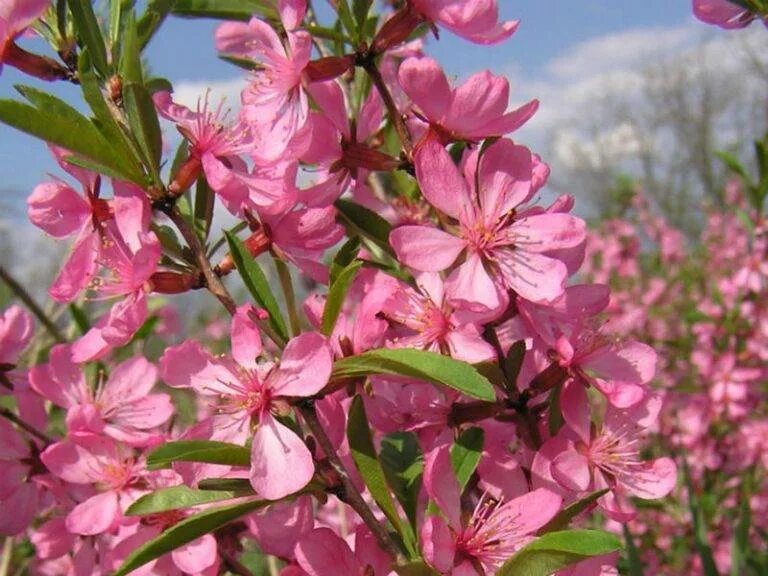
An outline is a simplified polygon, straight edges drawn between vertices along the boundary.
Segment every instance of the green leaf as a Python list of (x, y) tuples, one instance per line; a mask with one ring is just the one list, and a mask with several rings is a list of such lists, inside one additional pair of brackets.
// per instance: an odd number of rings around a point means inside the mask
[(124, 576), (139, 567), (163, 555), (221, 527), (247, 514), (273, 503), (269, 501), (254, 500), (205, 511), (192, 516), (165, 530), (156, 538), (144, 544), (132, 552), (113, 576)]
[(513, 343), (504, 359), (504, 371), (507, 383), (507, 390), (516, 394), (518, 389), (517, 382), (523, 362), (526, 350), (526, 345), (524, 340), (520, 340)]
[(338, 251), (334, 258), (330, 268), (330, 277), (331, 283), (334, 283), (341, 272), (356, 259), (360, 249), (360, 242), (359, 237), (355, 236), (348, 239), (342, 247)]
[(177, 0), (150, 0), (143, 15), (139, 20), (137, 24), (138, 41), (141, 48), (145, 48), (173, 8)]
[(288, 331), (277, 301), (270, 288), (268, 280), (255, 260), (250, 254), (242, 242), (233, 233), (225, 232), (230, 251), (238, 271), (244, 282), (247, 289), (260, 306), (268, 312), (270, 325), (273, 329), (284, 341), (288, 341)]
[(133, 10), (129, 10), (124, 14), (125, 24), (123, 28), (122, 43), (119, 66), (120, 74), (124, 83), (128, 84), (132, 83), (136, 84), (143, 85), (143, 69), (141, 61), (141, 47), (139, 41), (135, 14)]
[(555, 572), (566, 567), (592, 557), (607, 554), (621, 549), (621, 542), (615, 535), (595, 530), (574, 530), (570, 531), (551, 532), (538, 538), (526, 546), (506, 562), (497, 572), (497, 576), (549, 576)]
[(395, 255), (389, 243), (389, 236), (392, 229), (391, 225), (383, 218), (374, 212), (356, 203), (346, 200), (336, 200), (335, 206), (346, 223), (362, 236), (371, 240), (390, 255)]
[(331, 286), (326, 300), (321, 323), (321, 332), (327, 336), (331, 335), (343, 306), (344, 301), (350, 288), (363, 264), (361, 260), (356, 260), (343, 269)]
[(441, 574), (422, 561), (417, 561), (394, 567), (395, 572), (400, 576), (439, 576)]
[(129, 516), (141, 516), (174, 510), (189, 508), (197, 505), (236, 498), (242, 494), (232, 491), (210, 491), (198, 490), (182, 485), (157, 490), (141, 497), (128, 507), (125, 514)]
[(139, 144), (141, 150), (144, 156), (145, 162), (156, 184), (161, 184), (159, 169), (162, 155), (162, 135), (156, 109), (149, 93), (144, 86), (134, 83), (127, 83), (123, 88), (123, 100), (130, 127)]
[(68, 308), (75, 324), (81, 334), (85, 334), (90, 330), (91, 326), (90, 322), (87, 316), (83, 310), (78, 306), (74, 303), (69, 303)]
[(357, 27), (353, 16), (348, 4), (347, 0), (337, 0), (335, 4), (339, 19), (347, 31), (353, 38), (357, 38)]
[(178, 16), (197, 18), (205, 18), (248, 21), (255, 14), (262, 16), (269, 19), (278, 20), (278, 15), (273, 4), (263, 0), (177, 0), (173, 8), (173, 13)]
[(76, 31), (82, 43), (89, 51), (95, 67), (101, 77), (107, 79), (110, 75), (110, 71), (107, 58), (106, 44), (97, 20), (90, 0), (68, 0), (68, 4), (70, 8)]
[(358, 395), (354, 399), (350, 408), (347, 426), (347, 436), (352, 457), (361, 476), (371, 495), (389, 521), (401, 537), (412, 554), (416, 553), (415, 537), (409, 525), (403, 523), (396, 508), (390, 492), (383, 469), (380, 463), (375, 449), (362, 398)]
[(740, 499), (739, 514), (738, 521), (734, 529), (731, 544), (731, 576), (739, 576), (744, 573), (750, 553), (749, 533), (752, 519), (752, 513), (750, 505), (750, 497), (749, 482), (745, 481), (742, 485)]
[(120, 25), (122, 10), (121, 11), (122, 4), (122, 0), (110, 0), (110, 14), (109, 37), (110, 43), (113, 47), (118, 41), (120, 30)]
[(572, 503), (564, 508), (546, 524), (539, 529), (538, 533), (542, 534), (566, 529), (571, 520), (592, 506), (598, 499), (610, 490), (604, 489), (592, 493), (579, 500)]
[(250, 452), (246, 447), (217, 441), (189, 440), (167, 442), (148, 454), (147, 459), (147, 468), (151, 470), (170, 467), (173, 462), (181, 461), (186, 462), (199, 462), (244, 467), (250, 467)]
[(358, 37), (362, 37), (365, 27), (367, 21), (368, 13), (373, 2), (373, 0), (353, 0), (353, 11), (357, 25), (357, 33)]
[(379, 460), (389, 485), (400, 503), (412, 526), (416, 527), (418, 499), (422, 484), (423, 471), (424, 467), (423, 458), (417, 439), (412, 433), (401, 432), (388, 435), (382, 440), (380, 449)]
[(30, 98), (32, 94), (38, 108), (12, 100), (0, 100), (0, 121), (19, 130), (46, 141), (57, 145), (92, 161), (92, 166), (102, 166), (105, 174), (144, 185), (143, 177), (136, 174), (116, 158), (109, 143), (101, 134), (92, 122), (68, 105), (54, 97), (23, 86), (24, 96)]
[(402, 375), (449, 387), (471, 397), (491, 402), (495, 400), (495, 394), (491, 383), (469, 364), (434, 352), (403, 348), (405, 349), (380, 349), (369, 351), (359, 355), (343, 358), (334, 364), (333, 378), (351, 378), (372, 375)]
[(142, 173), (140, 160), (137, 156), (137, 152), (133, 147), (110, 110), (95, 75), (93, 74), (89, 52), (85, 49), (80, 54), (78, 60), (78, 75), (85, 100), (90, 107), (98, 123), (97, 127), (107, 141), (111, 143), (119, 157), (131, 164), (131, 170), (136, 174)]
[(208, 238), (212, 221), (215, 203), (215, 195), (204, 177), (199, 177), (196, 186), (195, 194), (194, 215), (196, 228), (199, 232), (204, 243)]
[(461, 493), (465, 489), (478, 465), (482, 454), (484, 442), (484, 431), (480, 428), (474, 427), (466, 430), (459, 436), (451, 448), (450, 455), (452, 466), (457, 478)]
[(693, 525), (694, 538), (696, 546), (701, 562), (704, 576), (718, 576), (718, 572), (709, 540), (707, 532), (707, 528), (703, 511), (699, 501), (696, 489), (691, 479), (686, 459), (682, 458), (683, 475), (687, 488), (689, 503)]
[(244, 478), (210, 478), (206, 479), (203, 479), (198, 482), (198, 489), (205, 491), (235, 491), (241, 493), (255, 493), (248, 479)]

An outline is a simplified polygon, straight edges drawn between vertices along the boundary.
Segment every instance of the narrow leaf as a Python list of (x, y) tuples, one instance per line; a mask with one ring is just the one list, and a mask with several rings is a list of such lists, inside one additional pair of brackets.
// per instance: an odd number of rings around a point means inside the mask
[(177, 0), (173, 8), (173, 13), (178, 16), (182, 16), (194, 18), (205, 18), (248, 21), (255, 14), (277, 21), (278, 16), (273, 4), (262, 0)]
[(203, 479), (198, 482), (198, 489), (205, 491), (234, 491), (240, 493), (255, 493), (248, 479), (244, 478), (210, 478), (206, 479)]
[(198, 490), (182, 485), (157, 490), (141, 497), (130, 505), (124, 514), (131, 516), (140, 516), (188, 508), (198, 505), (235, 498), (242, 494), (232, 491), (210, 491)]
[(150, 0), (144, 13), (137, 23), (137, 29), (139, 45), (142, 49), (145, 48), (173, 8), (177, 0)]
[(389, 485), (400, 503), (412, 526), (416, 527), (418, 499), (422, 484), (423, 471), (424, 467), (423, 458), (417, 439), (412, 433), (395, 433), (387, 436), (382, 440), (379, 459)]
[(482, 454), (484, 442), (484, 431), (480, 428), (475, 427), (465, 430), (457, 439), (451, 448), (450, 455), (452, 466), (460, 487), (461, 493), (467, 485), (478, 465)]
[(439, 576), (441, 574), (422, 561), (417, 561), (394, 567), (395, 572), (400, 576)]
[(575, 501), (564, 508), (553, 518), (549, 522), (539, 529), (538, 533), (542, 534), (566, 529), (570, 521), (589, 508), (601, 497), (610, 490), (604, 489), (592, 493), (579, 500)]
[(233, 233), (225, 232), (230, 251), (236, 266), (249, 292), (261, 307), (268, 311), (270, 325), (284, 341), (288, 341), (288, 331), (277, 301), (270, 288), (268, 280), (255, 260), (241, 241)]
[(384, 514), (412, 552), (415, 552), (415, 540), (414, 535), (407, 524), (403, 524), (395, 506), (383, 469), (380, 463), (375, 449), (362, 398), (358, 395), (354, 399), (349, 411), (347, 427), (347, 436), (352, 457), (359, 472), (372, 497)]
[(356, 203), (346, 200), (336, 200), (335, 206), (346, 223), (354, 228), (354, 230), (362, 236), (368, 238), (390, 255), (395, 255), (388, 241), (392, 227), (388, 222), (376, 213)]
[(107, 58), (106, 45), (98, 22), (90, 0), (68, 0), (68, 4), (70, 8), (75, 26), (79, 37), (83, 44), (89, 51), (96, 69), (103, 78), (108, 78), (110, 74)]
[(571, 531), (551, 532), (538, 538), (526, 546), (505, 563), (497, 572), (497, 576), (548, 576), (557, 571), (586, 559), (614, 552), (621, 548), (621, 542), (615, 535), (600, 531), (592, 530), (575, 530)]
[(156, 109), (149, 93), (144, 86), (134, 83), (129, 83), (123, 86), (123, 100), (131, 129), (138, 142), (146, 163), (156, 183), (160, 183), (159, 167), (162, 155), (162, 135)]
[(342, 308), (348, 292), (357, 275), (363, 264), (364, 263), (358, 260), (353, 262), (343, 269), (331, 286), (326, 300), (321, 323), (321, 329), (322, 333), (328, 336), (332, 333)]
[(165, 530), (156, 538), (144, 544), (131, 553), (119, 569), (112, 576), (124, 576), (141, 566), (159, 557), (223, 526), (247, 514), (273, 503), (268, 501), (253, 500), (202, 512), (192, 516)]
[(626, 544), (628, 567), (628, 576), (644, 576), (643, 566), (636, 546), (634, 542), (634, 539), (626, 523), (623, 526), (623, 532)]
[(147, 457), (147, 468), (151, 470), (170, 467), (173, 462), (181, 461), (190, 462), (200, 462), (245, 467), (250, 466), (250, 451), (242, 446), (215, 441), (185, 440), (166, 443), (151, 452)]
[(377, 349), (362, 354), (341, 359), (335, 363), (333, 374), (334, 378), (351, 378), (377, 374), (406, 376), (446, 386), (474, 398), (487, 401), (495, 401), (495, 394), (491, 383), (469, 364), (437, 353), (412, 349)]

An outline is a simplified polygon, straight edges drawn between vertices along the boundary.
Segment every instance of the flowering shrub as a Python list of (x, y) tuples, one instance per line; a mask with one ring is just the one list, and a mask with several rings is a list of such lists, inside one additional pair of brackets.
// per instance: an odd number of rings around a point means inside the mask
[(765, 407), (768, 351), (767, 311), (768, 293), (768, 240), (764, 207), (768, 189), (768, 149), (765, 141), (757, 143), (759, 174), (756, 179), (733, 157), (722, 155), (736, 174), (724, 191), (725, 210), (709, 207), (700, 238), (687, 247), (684, 235), (653, 213), (641, 193), (636, 195), (625, 217), (604, 222), (590, 236), (584, 270), (588, 278), (612, 285), (606, 328), (620, 334), (629, 334), (652, 345), (659, 354), (657, 381), (662, 388), (663, 403), (656, 428), (658, 452), (675, 455), (684, 472), (668, 508), (643, 508), (633, 528), (644, 564), (661, 573), (711, 574), (760, 574), (768, 569), (762, 549), (766, 496), (766, 447), (768, 423)]
[[(545, 161), (508, 137), (537, 111), (536, 100), (511, 110), (508, 80), (483, 71), (452, 87), (438, 63), (423, 54), (423, 35), (452, 33), (481, 45), (509, 39), (518, 23), (500, 22), (495, 1), (397, 2), (378, 15), (369, 0), (334, 1), (337, 22), (322, 25), (306, 0), (215, 2), (207, 0), (151, 1), (139, 13), (131, 3), (113, 2), (103, 23), (86, 0), (57, 3), (0, 0), (1, 62), (44, 80), (72, 82), (80, 87), (88, 116), (37, 87), (17, 87), (25, 102), (0, 99), (0, 121), (45, 140), (66, 176), (39, 184), (27, 199), (31, 222), (56, 239), (72, 238), (71, 250), (48, 293), (62, 312), (50, 318), (4, 269), (2, 274), (39, 322), (17, 305), (4, 310), (0, 322), (0, 388), (7, 397), (0, 409), (0, 527), (11, 561), (33, 574), (249, 574), (258, 570), (290, 575), (614, 574), (621, 540), (599, 528), (604, 519), (627, 524), (642, 507), (675, 491), (678, 473), (670, 453), (646, 448), (670, 394), (651, 389), (658, 357), (652, 348), (631, 336), (634, 326), (600, 320), (615, 313), (608, 286), (625, 262), (587, 260), (598, 284), (573, 281), (585, 258), (587, 232), (568, 195), (542, 206), (535, 197), (550, 175)], [(142, 50), (172, 12), (187, 16), (223, 18), (214, 38), (223, 57), (248, 71), (239, 111), (234, 117), (202, 93), (195, 111), (174, 101), (173, 87), (143, 65)], [(722, 356), (701, 355), (714, 391), (700, 399), (712, 417), (751, 418), (750, 382), (762, 375), (738, 346)], [(204, 289), (220, 303), (223, 320), (187, 335), (159, 299)], [(32, 28), (51, 43), (59, 59), (29, 53), (18, 45)], [(731, 289), (754, 288), (763, 265), (759, 259)], [(700, 429), (675, 432), (702, 451), (708, 440)], [(701, 460), (687, 464), (688, 490), (705, 476)], [(237, 222), (218, 238), (213, 216), (226, 212)], [(760, 451), (742, 443), (741, 469)], [(701, 327), (701, 340), (720, 336)]]

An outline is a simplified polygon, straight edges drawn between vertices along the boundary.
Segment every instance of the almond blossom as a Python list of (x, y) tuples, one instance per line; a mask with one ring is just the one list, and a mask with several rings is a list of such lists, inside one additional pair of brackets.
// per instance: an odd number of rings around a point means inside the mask
[(473, 156), (466, 162), (463, 177), (441, 144), (430, 138), (422, 148), (417, 159), (417, 177), (427, 200), (444, 214), (458, 222), (450, 227), (450, 232), (426, 226), (401, 226), (393, 231), (389, 240), (403, 263), (419, 271), (436, 272), (450, 268), (461, 254), (465, 255), (464, 261), (448, 275), (446, 283), (449, 300), (488, 310), (499, 310), (506, 306), (508, 289), (531, 301), (554, 300), (563, 293), (568, 271), (563, 261), (549, 255), (554, 251), (578, 247), (585, 239), (585, 227), (582, 221), (568, 214), (544, 213), (522, 206), (532, 197), (532, 159), (529, 150), (508, 140), (501, 140), (489, 148), (482, 157)]

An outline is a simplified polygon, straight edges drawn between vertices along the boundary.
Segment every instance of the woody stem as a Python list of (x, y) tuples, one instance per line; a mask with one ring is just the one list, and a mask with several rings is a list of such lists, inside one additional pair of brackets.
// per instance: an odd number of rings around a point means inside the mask
[(381, 549), (387, 552), (393, 558), (399, 562), (403, 559), (402, 553), (383, 525), (378, 521), (360, 493), (350, 479), (345, 467), (337, 454), (335, 449), (318, 418), (313, 404), (309, 403), (300, 407), (301, 414), (313, 435), (340, 477), (344, 493), (342, 499), (359, 515), (376, 539)]
[(195, 256), (198, 265), (204, 276), (208, 290), (218, 299), (231, 315), (234, 315), (236, 311), (236, 304), (227, 289), (213, 270), (200, 240), (196, 233), (189, 225), (175, 205), (173, 205), (164, 210), (166, 214), (174, 223), (182, 235)]
[(0, 266), (0, 277), (8, 286), (11, 290), (27, 307), (43, 325), (54, 338), (58, 342), (65, 342), (66, 340), (60, 330), (35, 301), (24, 287), (2, 266)]
[(361, 59), (360, 64), (370, 77), (381, 97), (401, 142), (405, 156), (410, 163), (413, 159), (413, 146), (410, 132), (404, 120), (403, 116), (399, 111), (390, 91), (385, 82), (375, 62), (373, 57), (368, 56)]
[(0, 417), (5, 418), (33, 436), (47, 444), (51, 444), (55, 441), (51, 437), (25, 422), (10, 410), (6, 408), (0, 408)]

